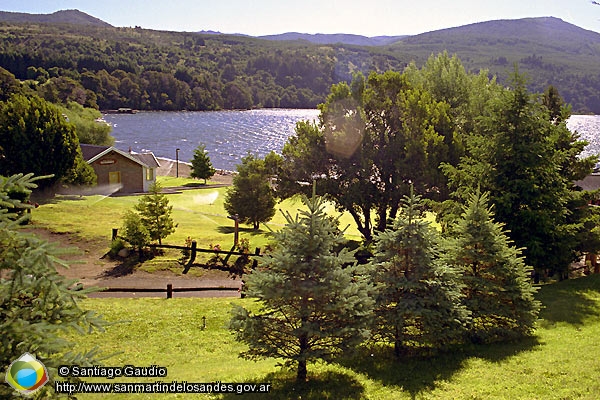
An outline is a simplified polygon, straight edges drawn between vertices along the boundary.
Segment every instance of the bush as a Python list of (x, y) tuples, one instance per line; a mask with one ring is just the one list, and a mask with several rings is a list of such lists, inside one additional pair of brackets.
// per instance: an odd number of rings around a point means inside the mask
[(126, 248), (126, 244), (124, 240), (120, 238), (117, 238), (111, 242), (109, 254), (113, 258), (117, 256), (120, 251), (121, 250), (125, 248)]
[(127, 211), (124, 218), (123, 233), (124, 231), (124, 239), (133, 247), (137, 250), (141, 260), (143, 257), (143, 249), (150, 243), (150, 235), (146, 227), (142, 223), (140, 216), (136, 213), (131, 211)]

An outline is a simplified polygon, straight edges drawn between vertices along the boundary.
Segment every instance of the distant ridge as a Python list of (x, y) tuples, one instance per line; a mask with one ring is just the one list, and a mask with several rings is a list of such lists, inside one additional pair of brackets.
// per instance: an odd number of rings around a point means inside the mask
[(0, 11), (0, 22), (25, 23), (64, 23), (82, 25), (88, 25), (104, 27), (112, 27), (112, 25), (78, 10), (62, 10), (49, 14), (37, 14), (21, 13)]
[(294, 32), (283, 33), (283, 34), (259, 36), (258, 38), (266, 40), (283, 41), (297, 41), (301, 40), (317, 44), (335, 44), (339, 43), (343, 44), (363, 46), (379, 46), (391, 44), (407, 37), (406, 35), (396, 36), (383, 36), (369, 37), (352, 34), (309, 34)]
[[(483, 74), (509, 85), (516, 69), (527, 81), (528, 90), (541, 94), (552, 84), (576, 113), (600, 113), (600, 34), (553, 17), (487, 21), (410, 36), (388, 36), (368, 37), (350, 34), (313, 34), (289, 33), (259, 37), (210, 31), (192, 32), (147, 30), (142, 28), (117, 28), (77, 10), (68, 10), (45, 15), (0, 12), (1, 30), (0, 66), (20, 80), (29, 80), (35, 66), (41, 78), (48, 77), (42, 73), (58, 68), (59, 74), (71, 77), (84, 70), (99, 76), (105, 71), (116, 81), (122, 81), (124, 75), (145, 91), (154, 93), (149, 104), (135, 91), (115, 97), (108, 87), (98, 87), (89, 79), (76, 82), (86, 89), (99, 92), (97, 98), (98, 106), (105, 109), (124, 107), (154, 110), (197, 109), (202, 110), (261, 107), (313, 108), (327, 97), (332, 84), (351, 80), (354, 72), (359, 71), (366, 75), (372, 71), (403, 70), (412, 63), (420, 68), (432, 56), (443, 52), (458, 56), (467, 72)], [(173, 70), (173, 54), (187, 66)], [(46, 25), (39, 29), (29, 29), (27, 24)], [(146, 77), (152, 75), (164, 78), (150, 81)]]
[(455, 41), (463, 42), (470, 37), (506, 39), (518, 39), (522, 41), (546, 43), (550, 44), (554, 42), (563, 43), (589, 41), (596, 42), (600, 41), (600, 33), (584, 29), (555, 17), (536, 17), (529, 18), (506, 20), (494, 20), (434, 31), (404, 38), (401, 42), (411, 44), (449, 43)]

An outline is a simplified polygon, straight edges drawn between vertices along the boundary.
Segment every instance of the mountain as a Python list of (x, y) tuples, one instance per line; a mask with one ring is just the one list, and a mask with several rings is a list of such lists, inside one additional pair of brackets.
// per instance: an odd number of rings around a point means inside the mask
[[(576, 113), (600, 113), (600, 35), (552, 17), (489, 21), (410, 36), (371, 37), (345, 34), (334, 35), (289, 33), (258, 38), (242, 35), (229, 35), (216, 32), (171, 32), (134, 28), (115, 28), (76, 9), (47, 15), (0, 13), (0, 61), (0, 65), (22, 81), (34, 79), (49, 96), (54, 93), (46, 81), (64, 77), (57, 90), (81, 85), (71, 93), (76, 97), (87, 91), (92, 92), (90, 104), (96, 101), (101, 108), (110, 109), (122, 107), (163, 110), (262, 107), (313, 107), (325, 99), (333, 83), (350, 80), (354, 72), (360, 71), (367, 75), (372, 71), (403, 70), (411, 61), (421, 67), (430, 56), (446, 51), (459, 57), (467, 71), (495, 76), (500, 83), (508, 85), (517, 64), (519, 73), (526, 75), (529, 90), (540, 94), (550, 85), (554, 85)], [(37, 24), (48, 22), (44, 29), (30, 29), (27, 22)]]
[(430, 55), (446, 51), (459, 57), (467, 70), (474, 72), (485, 70), (491, 75), (495, 75), (500, 82), (507, 82), (517, 64), (520, 73), (525, 74), (530, 90), (541, 93), (551, 84), (558, 88), (561, 95), (579, 112), (600, 112), (600, 100), (597, 93), (600, 88), (600, 33), (586, 30), (555, 17), (541, 17), (512, 20), (500, 20), (484, 22), (407, 37), (387, 47), (395, 55), (401, 54), (414, 60), (418, 65), (422, 65)]
[(78, 10), (62, 10), (49, 14), (35, 14), (8, 12), (0, 11), (0, 22), (23, 23), (50, 23), (55, 24), (62, 23), (108, 27), (112, 27), (112, 25)]
[(543, 17), (512, 20), (500, 20), (477, 23), (454, 28), (450, 28), (407, 37), (394, 44), (394, 49), (402, 51), (414, 51), (447, 50), (451, 52), (465, 51), (471, 48), (476, 52), (482, 51), (481, 46), (487, 46), (490, 53), (522, 51), (531, 53), (537, 50), (544, 51), (563, 52), (578, 55), (587, 53), (597, 55), (597, 51), (589, 48), (590, 44), (594, 46), (600, 43), (600, 34), (592, 31), (586, 30), (555, 17)]
[(369, 37), (351, 34), (309, 34), (293, 32), (283, 33), (283, 34), (260, 36), (258, 38), (267, 40), (284, 41), (305, 41), (318, 44), (342, 44), (364, 46), (378, 46), (390, 44), (408, 36), (383, 36)]

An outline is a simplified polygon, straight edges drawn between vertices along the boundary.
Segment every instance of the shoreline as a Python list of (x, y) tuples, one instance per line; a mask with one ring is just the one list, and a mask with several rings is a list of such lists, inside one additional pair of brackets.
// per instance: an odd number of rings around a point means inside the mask
[[(178, 162), (178, 167), (175, 165), (178, 161), (163, 157), (156, 157), (160, 165), (160, 166), (157, 170), (157, 176), (166, 176), (175, 177), (177, 174), (177, 169), (179, 177), (189, 178), (191, 173), (191, 163), (182, 161)], [(217, 169), (215, 175), (208, 180), (218, 183), (231, 185), (235, 172), (226, 170)]]

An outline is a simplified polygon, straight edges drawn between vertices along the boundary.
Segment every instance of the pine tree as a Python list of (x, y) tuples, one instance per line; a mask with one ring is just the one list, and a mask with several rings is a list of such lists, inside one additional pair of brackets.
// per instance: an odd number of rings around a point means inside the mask
[(151, 240), (158, 240), (159, 244), (162, 244), (162, 240), (175, 231), (176, 226), (171, 216), (172, 208), (169, 204), (169, 200), (165, 195), (161, 193), (162, 188), (159, 183), (154, 183), (149, 190), (149, 194), (143, 196), (134, 208), (139, 212), (142, 224), (147, 228)]
[(478, 185), (490, 194), (490, 202), (494, 207), (495, 219), (505, 224), (508, 235), (522, 251), (528, 265), (534, 267), (536, 281), (545, 276), (557, 275), (560, 279), (568, 277), (568, 266), (579, 257), (578, 251), (581, 247), (581, 240), (587, 233), (584, 229), (586, 214), (576, 209), (579, 197), (572, 182), (590, 174), (597, 157), (580, 158), (585, 143), (567, 129), (568, 108), (556, 108), (557, 93), (553, 94), (554, 100), (545, 100), (554, 109), (550, 110), (537, 97), (528, 92), (524, 78), (516, 71), (512, 78), (513, 88), (503, 90), (485, 107), (485, 111), (474, 126), (473, 134), (466, 137), (468, 153), (456, 168), (447, 166), (446, 170), (455, 190), (454, 194), (465, 203), (472, 188)]
[[(66, 364), (90, 365), (99, 364), (97, 349), (84, 354), (78, 354), (71, 351), (72, 343), (65, 338), (65, 332), (77, 331), (82, 334), (94, 331), (102, 331), (107, 324), (93, 312), (81, 309), (79, 303), (92, 289), (80, 290), (75, 281), (66, 279), (57, 272), (57, 267), (66, 267), (67, 263), (60, 259), (62, 252), (49, 243), (21, 230), (20, 223), (25, 217), (18, 217), (20, 210), (31, 207), (12, 197), (10, 193), (29, 193), (36, 186), (30, 174), (25, 176), (19, 174), (7, 178), (0, 176), (0, 363), (0, 381), (5, 382), (6, 367), (26, 352), (31, 353), (47, 367), (51, 382), (57, 376), (56, 367)], [(0, 398), (6, 398), (15, 393), (8, 385), (1, 384), (0, 389)], [(56, 397), (51, 395), (53, 385), (49, 383), (41, 389), (41, 395)]]
[(532, 268), (526, 265), (519, 249), (515, 248), (503, 229), (503, 225), (493, 221), (493, 214), (488, 205), (488, 195), (477, 192), (471, 195), (468, 205), (464, 207), (464, 213), (454, 229), (455, 234), (446, 253), (448, 261), (462, 273), (464, 285), (464, 303), (473, 315), (469, 331), (469, 338), (475, 342), (489, 342), (510, 339), (532, 334), (541, 304), (533, 297), (538, 288), (532, 286), (531, 281)]
[(373, 262), (374, 279), (378, 288), (376, 311), (376, 338), (394, 345), (394, 353), (398, 357), (411, 346), (439, 348), (459, 340), (464, 331), (463, 321), (468, 320), (468, 312), (461, 303), (461, 290), (457, 273), (446, 264), (440, 262), (440, 257), (438, 248), (440, 239), (436, 232), (423, 217), (421, 198), (411, 189), (410, 196), (405, 196), (401, 204), (401, 211), (394, 223), (393, 228), (379, 234), (375, 238), (375, 258)]
[(283, 359), (286, 365), (297, 365), (297, 381), (304, 382), (307, 376), (307, 363), (319, 360), (330, 361), (336, 354), (353, 347), (365, 339), (369, 333), (367, 328), (374, 303), (370, 293), (372, 287), (363, 268), (354, 264), (352, 253), (344, 249), (337, 253), (333, 249), (344, 241), (343, 235), (332, 220), (324, 212), (324, 199), (313, 195), (311, 199), (304, 197), (303, 202), (308, 209), (294, 219), (289, 213), (285, 214), (287, 225), (280, 231), (275, 233), (276, 247), (270, 255), (264, 258), (262, 266), (247, 277), (248, 296), (258, 298), (262, 308), (255, 314), (241, 307), (234, 308), (230, 326), (238, 340), (248, 345), (249, 349), (240, 355), (246, 359), (256, 359), (271, 357)]
[(210, 159), (207, 153), (205, 144), (201, 143), (194, 151), (194, 156), (191, 161), (192, 167), (192, 171), (190, 175), (193, 178), (204, 179), (204, 183), (214, 175), (216, 171), (213, 167)]

